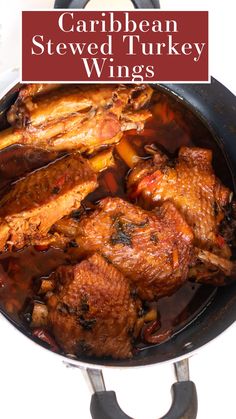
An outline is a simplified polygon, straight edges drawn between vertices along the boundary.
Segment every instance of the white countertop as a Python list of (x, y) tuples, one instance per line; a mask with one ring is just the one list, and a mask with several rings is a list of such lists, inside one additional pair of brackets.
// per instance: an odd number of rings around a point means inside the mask
[[(89, 407), (90, 401), (90, 393), (80, 370), (68, 368), (54, 355), (40, 348), (21, 335), (0, 316), (1, 339), (0, 354), (0, 414), (3, 419), (32, 419), (53, 418), (60, 419), (71, 418), (90, 419)], [(235, 360), (236, 346), (236, 323), (218, 338), (202, 349), (190, 359), (190, 374), (197, 387), (199, 407), (198, 419), (236, 419), (235, 390), (236, 364)], [(105, 370), (104, 374), (107, 388), (115, 390), (121, 406), (127, 414), (136, 419), (152, 419), (162, 416), (169, 408), (171, 402), (170, 387), (175, 380), (171, 363), (144, 368), (124, 370), (113, 369)], [(235, 59), (235, 49), (234, 44), (236, 37), (235, 29), (236, 5), (234, 0), (229, 0), (223, 3), (218, 0), (161, 0), (162, 9), (177, 10), (177, 3), (179, 10), (210, 10), (210, 73), (236, 94)], [(0, 3), (0, 22), (1, 26), (0, 49), (0, 76), (3, 71), (18, 65), (19, 57), (18, 47), (19, 9), (45, 8), (52, 6), (52, 0), (11, 0)], [(128, 0), (119, 0), (119, 9), (128, 9)], [(109, 9), (107, 1), (99, 0), (105, 7)], [(92, 0), (91, 6), (96, 7), (95, 0)]]

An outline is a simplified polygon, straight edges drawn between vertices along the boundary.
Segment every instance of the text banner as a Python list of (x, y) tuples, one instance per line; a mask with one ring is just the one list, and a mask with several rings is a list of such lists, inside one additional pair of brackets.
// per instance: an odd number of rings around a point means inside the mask
[(53, 10), (49, 11), (22, 11), (22, 81), (47, 82), (138, 82), (209, 82), (208, 65), (208, 12), (170, 12), (151, 10), (105, 12), (78, 10)]

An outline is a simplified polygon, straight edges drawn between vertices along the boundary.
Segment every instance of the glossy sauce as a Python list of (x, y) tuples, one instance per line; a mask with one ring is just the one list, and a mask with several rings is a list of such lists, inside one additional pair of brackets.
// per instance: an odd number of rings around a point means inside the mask
[[(174, 155), (181, 145), (193, 145), (212, 148), (214, 155), (214, 168), (217, 174), (227, 186), (232, 187), (230, 172), (226, 170), (225, 160), (220, 150), (209, 132), (199, 119), (181, 104), (163, 93), (154, 94), (152, 109), (153, 116), (147, 123), (143, 132), (129, 131), (126, 135), (133, 147), (137, 150), (137, 154), (145, 159), (149, 156), (145, 150), (143, 145), (154, 144), (170, 155)], [(47, 276), (62, 264), (75, 263), (79, 260), (75, 249), (69, 248), (64, 251), (56, 249), (51, 249), (47, 251), (37, 251), (32, 246), (21, 251), (2, 254), (0, 258), (0, 306), (10, 317), (15, 322), (27, 331), (29, 328), (23, 314), (25, 305), (29, 299), (36, 297), (34, 285), (38, 278)], [(216, 288), (212, 286), (202, 285), (186, 282), (176, 293), (169, 297), (162, 298), (156, 303), (161, 319), (162, 329), (171, 328), (176, 333), (194, 319), (204, 308), (214, 296)], [(0, 191), (4, 192), (12, 182), (29, 172), (48, 163), (57, 157), (57, 153), (35, 150), (30, 147), (14, 146), (0, 152)], [(90, 210), (97, 201), (106, 196), (119, 196), (126, 199), (125, 181), (129, 168), (115, 151), (116, 166), (100, 174), (99, 179), (99, 188), (87, 197), (80, 210), (74, 214), (75, 218), (80, 216), (81, 212)], [(116, 190), (111, 190), (106, 180), (109, 172), (113, 175), (118, 186)], [(218, 168), (224, 166), (223, 174), (218, 172)]]

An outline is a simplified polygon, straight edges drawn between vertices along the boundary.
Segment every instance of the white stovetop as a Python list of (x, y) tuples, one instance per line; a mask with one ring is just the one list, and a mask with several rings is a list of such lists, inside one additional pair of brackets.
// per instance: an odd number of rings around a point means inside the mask
[[(4, 319), (0, 317), (0, 416), (5, 419), (30, 419), (55, 418), (60, 419), (71, 418), (90, 419), (89, 409), (90, 393), (79, 369), (66, 368), (58, 358), (34, 344), (14, 330)], [(236, 419), (235, 396), (235, 387), (236, 365), (235, 359), (236, 347), (236, 323), (218, 338), (202, 349), (190, 359), (190, 369), (191, 379), (197, 384), (199, 407), (198, 419)], [(104, 372), (107, 389), (115, 390), (121, 406), (127, 414), (136, 419), (152, 419), (162, 416), (169, 408), (171, 400), (170, 388), (175, 379), (171, 364), (164, 364), (141, 369), (119, 370), (110, 369)], [(162, 9), (177, 10), (210, 10), (210, 73), (235, 93), (236, 89), (234, 42), (236, 38), (236, 26), (234, 21), (236, 16), (236, 5), (234, 0), (228, 0), (223, 3), (219, 0), (161, 0)], [(19, 33), (19, 9), (27, 9), (52, 7), (53, 0), (12, 0), (7, 2), (2, 0), (0, 6), (0, 76), (6, 70), (18, 65), (19, 59), (18, 43)], [(99, 8), (109, 9), (111, 0), (92, 0), (91, 6)], [(127, 10), (129, 6), (128, 0), (119, 0), (119, 9)]]

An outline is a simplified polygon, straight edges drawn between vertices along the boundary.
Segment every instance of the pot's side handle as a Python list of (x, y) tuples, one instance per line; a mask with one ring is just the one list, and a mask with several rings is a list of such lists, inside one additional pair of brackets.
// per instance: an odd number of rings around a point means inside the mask
[(195, 384), (191, 381), (185, 381), (181, 382), (177, 382), (173, 384), (171, 389), (172, 391), (172, 404), (169, 411), (160, 419), (195, 419), (197, 416), (197, 395), (196, 388)]
[[(86, 7), (90, 0), (55, 0), (54, 8), (58, 9), (69, 8), (76, 8), (81, 9)], [(132, 4), (133, 4), (134, 8), (143, 9), (156, 9), (160, 8), (160, 5), (159, 0), (131, 0)]]
[(91, 415), (93, 419), (133, 419), (124, 413), (120, 407), (117, 401), (116, 395), (114, 391), (103, 391), (101, 392), (95, 392), (92, 396), (91, 400), (90, 409)]
[[(184, 382), (177, 382), (173, 384), (172, 389), (172, 393), (173, 397), (172, 404), (168, 413), (160, 419), (195, 419), (197, 415), (197, 397), (196, 388), (194, 383), (190, 381)], [(93, 419), (133, 419), (124, 413), (119, 406), (117, 400), (116, 395), (114, 391), (104, 391), (102, 392), (96, 392), (92, 395), (90, 407), (91, 415)]]
[[(188, 360), (186, 359), (175, 363), (175, 368), (177, 379), (178, 381), (172, 385), (172, 404), (168, 412), (160, 419), (196, 419), (197, 413), (197, 394), (195, 384), (191, 381), (189, 381)], [(106, 391), (102, 373), (101, 371), (88, 369), (87, 373), (94, 392), (91, 399), (90, 409), (92, 418), (95, 419), (133, 419), (124, 413), (118, 404), (115, 392), (111, 391)]]

